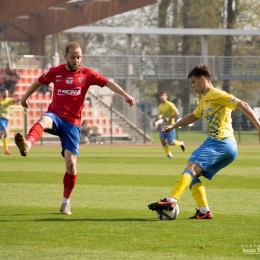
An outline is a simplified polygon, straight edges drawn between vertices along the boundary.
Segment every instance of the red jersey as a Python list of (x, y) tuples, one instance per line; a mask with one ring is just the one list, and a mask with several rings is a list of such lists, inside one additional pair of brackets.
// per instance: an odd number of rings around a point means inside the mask
[(41, 76), (37, 80), (42, 84), (48, 85), (52, 82), (54, 83), (53, 98), (51, 103), (48, 108), (47, 112), (51, 112), (55, 114), (67, 122), (75, 125), (80, 126), (81, 124), (81, 115), (84, 104), (85, 96), (91, 84), (92, 85), (97, 85), (103, 87), (107, 84), (108, 80), (107, 78), (88, 68), (83, 67), (79, 67), (77, 71), (73, 72), (67, 69), (66, 64), (62, 64), (56, 67), (52, 67), (48, 70)]

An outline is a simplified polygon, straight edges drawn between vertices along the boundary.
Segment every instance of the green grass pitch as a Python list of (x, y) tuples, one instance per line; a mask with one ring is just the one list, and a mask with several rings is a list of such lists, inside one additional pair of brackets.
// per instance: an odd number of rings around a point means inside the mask
[(196, 206), (188, 189), (179, 201), (180, 213), (175, 221), (159, 221), (154, 212), (148, 210), (147, 205), (169, 195), (176, 180), (184, 168), (191, 153), (198, 145), (189, 145), (184, 153), (177, 147), (172, 147), (174, 160), (166, 160), (163, 149), (158, 145), (122, 146), (101, 145), (81, 146), (78, 161), (78, 179), (71, 201), (72, 216), (66, 216), (59, 213), (63, 188), (62, 181), (65, 170), (65, 166), (59, 147), (35, 146), (26, 158), (21, 157), (16, 148), (11, 146), (12, 156), (0, 155), (0, 188), (1, 192), (0, 203), (0, 259), (78, 259), (150, 259), (260, 259), (260, 174), (259, 145), (239, 145), (238, 158), (231, 165), (220, 171), (212, 181), (201, 178), (206, 188), (209, 204), (214, 217), (212, 220), (191, 220), (187, 218), (195, 213)]

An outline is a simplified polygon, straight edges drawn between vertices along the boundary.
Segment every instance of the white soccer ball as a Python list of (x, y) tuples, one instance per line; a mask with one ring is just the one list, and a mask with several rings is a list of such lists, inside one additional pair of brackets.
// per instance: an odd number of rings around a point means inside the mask
[(156, 211), (156, 213), (157, 215), (160, 220), (175, 220), (179, 214), (179, 207), (177, 203), (174, 209), (170, 211), (171, 210), (164, 210), (158, 211), (160, 210)]

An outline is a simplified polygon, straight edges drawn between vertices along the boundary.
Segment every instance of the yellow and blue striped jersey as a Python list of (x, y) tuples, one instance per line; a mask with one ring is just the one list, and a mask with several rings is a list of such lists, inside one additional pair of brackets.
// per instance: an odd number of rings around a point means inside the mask
[(200, 102), (197, 108), (193, 112), (194, 116), (198, 118), (203, 117), (207, 124), (209, 132), (210, 137), (216, 139), (221, 140), (228, 137), (235, 139), (234, 137), (232, 125), (231, 113), (236, 107), (240, 100), (232, 95), (224, 91), (216, 89), (212, 87), (208, 93), (200, 99)]

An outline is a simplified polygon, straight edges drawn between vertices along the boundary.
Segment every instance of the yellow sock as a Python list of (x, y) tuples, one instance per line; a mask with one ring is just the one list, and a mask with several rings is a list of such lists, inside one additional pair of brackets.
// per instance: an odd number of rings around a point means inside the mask
[(173, 144), (178, 147), (181, 145), (181, 142), (177, 140), (173, 140)]
[(194, 179), (194, 183), (191, 184), (191, 192), (194, 199), (199, 208), (206, 207), (208, 206), (208, 202), (207, 201), (205, 188), (204, 186), (199, 179)]
[(189, 171), (185, 170), (180, 176), (176, 182), (171, 193), (171, 197), (176, 199), (178, 200), (186, 190), (187, 190), (191, 183), (193, 178), (193, 174)]
[(171, 152), (169, 148), (168, 144), (163, 144), (163, 147), (166, 153), (167, 154), (171, 154)]
[(3, 143), (5, 150), (8, 150), (8, 142), (7, 137), (4, 137), (3, 139)]

